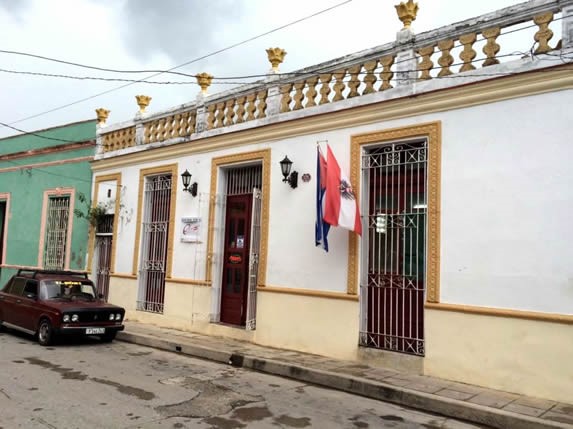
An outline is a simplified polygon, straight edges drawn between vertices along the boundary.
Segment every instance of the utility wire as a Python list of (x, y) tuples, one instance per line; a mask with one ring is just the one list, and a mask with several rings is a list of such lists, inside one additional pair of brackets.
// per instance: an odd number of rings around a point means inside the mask
[[(176, 68), (182, 67), (188, 63), (166, 70), (155, 70), (151, 69), (137, 70), (129, 70), (115, 69), (88, 65), (26, 52), (0, 49), (0, 53), (30, 57), (73, 66), (101, 71), (124, 74), (140, 74), (144, 73), (171, 74), (192, 78), (196, 78), (197, 74), (192, 74), (172, 71)], [(231, 80), (257, 78), (262, 78), (268, 76), (265, 74), (252, 74), (254, 75), (232, 76), (224, 76), (213, 77), (214, 80)], [(536, 23), (501, 32), (498, 39), (505, 35), (525, 30), (530, 28), (537, 27)], [(114, 79), (117, 81), (122, 81), (138, 83), (138, 82), (145, 83), (141, 80), (119, 79)], [(459, 40), (456, 40), (452, 50), (463, 46)], [(557, 22), (571, 15), (567, 15), (553, 19), (552, 22)], [(481, 35), (476, 39), (475, 44), (487, 39)], [(280, 29), (313, 16), (313, 15), (278, 28)], [(167, 83), (180, 84), (184, 82), (151, 82), (161, 84)], [(279, 76), (287, 74), (291, 76), (299, 73), (295, 72), (289, 72), (291, 73), (277, 74)], [(70, 77), (77, 79), (96, 79), (89, 77)], [(104, 80), (115, 81), (112, 78), (96, 78), (100, 80)], [(343, 4), (336, 5), (329, 9), (325, 9), (324, 12)], [(10, 73), (16, 73), (16, 72), (8, 70), (0, 70)], [(395, 65), (408, 59), (394, 62)], [(315, 15), (322, 13), (318, 11)], [(269, 34), (266, 33), (258, 37)], [(32, 75), (32, 72), (27, 73)]]
[[(27, 75), (43, 77), (70, 79), (83, 81), (87, 80), (91, 81), (118, 82), (116, 81), (162, 85), (197, 85), (197, 82), (185, 81), (141, 81), (133, 79), (113, 78), (109, 78), (90, 76), (78, 76), (25, 71), (16, 70), (0, 69), (0, 72), (5, 73), (21, 75)], [(283, 75), (292, 79), (298, 76), (307, 76), (310, 74), (315, 75), (323, 73), (328, 69), (318, 70), (313, 70), (312, 73), (307, 72), (301, 73), (288, 73)], [(523, 57), (530, 56), (532, 52), (521, 52), (517, 51), (509, 54), (498, 55), (494, 58), (498, 59), (508, 57), (519, 56)], [(255, 83), (248, 81), (225, 81), (223, 82), (212, 82), (212, 84), (231, 85), (241, 85)], [(558, 54), (544, 53), (549, 57), (557, 57), (563, 60), (573, 60), (573, 54)], [(475, 63), (486, 60), (486, 57), (481, 57), (468, 62)], [(452, 68), (465, 64), (465, 62), (452, 63), (449, 67)], [(237, 76), (236, 79), (247, 79), (253, 76)], [(365, 71), (359, 71), (358, 76), (369, 74)], [(430, 70), (443, 68), (440, 66), (433, 66)], [(403, 72), (416, 72), (420, 70), (403, 70)], [(466, 76), (454, 75), (450, 77), (464, 77)], [(382, 68), (377, 67), (376, 71)], [(332, 66), (328, 70), (332, 71)]]
[(210, 57), (250, 42), (286, 28), (330, 11), (351, 2), (353, 0), (345, 0), (330, 7), (298, 19), (255, 36), (243, 40), (223, 48), (173, 67), (165, 71), (160, 71), (135, 82), (130, 82), (108, 90), (66, 104), (52, 109), (11, 122), (11, 124), (15, 124), (53, 112), (101, 96), (132, 85), (155, 77), (169, 71), (169, 72)]

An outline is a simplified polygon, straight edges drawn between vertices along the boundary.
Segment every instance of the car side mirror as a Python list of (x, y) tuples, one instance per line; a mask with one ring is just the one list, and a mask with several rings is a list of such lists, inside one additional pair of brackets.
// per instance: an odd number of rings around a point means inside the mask
[(26, 293), (26, 298), (31, 299), (35, 299), (33, 300), (37, 299), (37, 295), (32, 293), (28, 293), (27, 295)]

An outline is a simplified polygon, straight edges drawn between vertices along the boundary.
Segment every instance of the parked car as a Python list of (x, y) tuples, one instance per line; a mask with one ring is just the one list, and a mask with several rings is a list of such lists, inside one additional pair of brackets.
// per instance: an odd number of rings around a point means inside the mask
[(113, 341), (118, 331), (124, 330), (123, 321), (125, 312), (123, 308), (104, 302), (86, 273), (67, 271), (37, 270), (28, 270), (20, 269), (0, 291), (0, 328), (6, 327), (37, 336), (38, 343), (44, 346), (51, 345), (56, 337), (62, 335), (80, 335), (85, 336), (96, 335), (106, 342)]

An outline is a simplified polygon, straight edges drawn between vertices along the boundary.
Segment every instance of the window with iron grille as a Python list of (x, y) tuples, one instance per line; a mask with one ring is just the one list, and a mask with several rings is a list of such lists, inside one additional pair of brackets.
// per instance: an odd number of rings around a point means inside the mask
[(165, 283), (167, 259), (167, 248), (169, 232), (172, 178), (170, 174), (146, 177), (144, 192), (144, 208), (142, 228), (141, 257), (139, 287), (137, 310), (159, 313), (163, 313), (165, 292)]
[(45, 269), (64, 269), (65, 265), (67, 248), (67, 239), (70, 203), (70, 196), (60, 196), (58, 197), (50, 197), (48, 200), (46, 221), (45, 234), (45, 241), (43, 259), (43, 264)]
[(364, 237), (364, 264), (361, 285), (361, 308), (362, 314), (360, 344), (366, 346), (417, 355), (424, 355), (424, 315), (426, 259), (427, 187), (427, 141), (407, 143), (394, 143), (369, 149), (363, 155), (362, 166), (365, 188), (363, 213), (367, 213), (368, 229)]

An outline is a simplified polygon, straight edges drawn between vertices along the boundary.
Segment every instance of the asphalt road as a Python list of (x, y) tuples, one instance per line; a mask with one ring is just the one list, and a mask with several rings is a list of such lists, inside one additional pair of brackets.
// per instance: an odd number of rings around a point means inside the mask
[(327, 429), (340, 428), (450, 428), (469, 429), (477, 426), (365, 398), (273, 376), (116, 341), (110, 344), (102, 344), (95, 340), (68, 341), (46, 348), (37, 345), (31, 337), (12, 332), (0, 332), (0, 429), (134, 428), (323, 428)]

